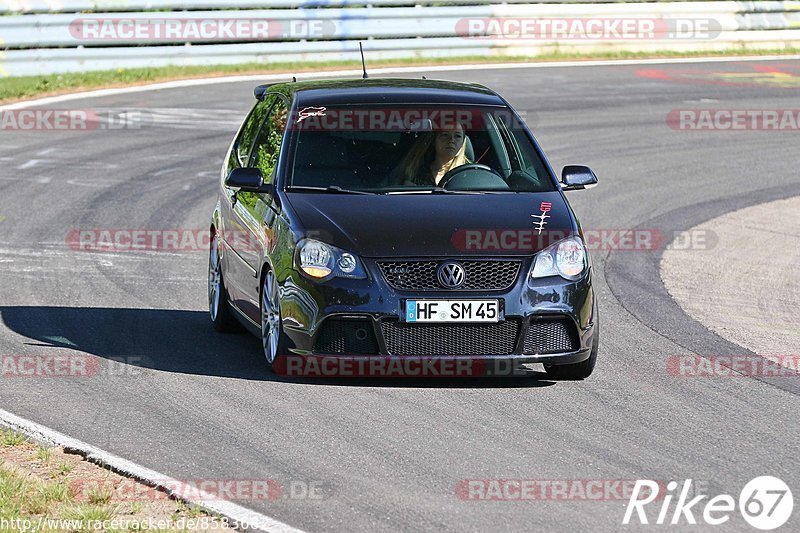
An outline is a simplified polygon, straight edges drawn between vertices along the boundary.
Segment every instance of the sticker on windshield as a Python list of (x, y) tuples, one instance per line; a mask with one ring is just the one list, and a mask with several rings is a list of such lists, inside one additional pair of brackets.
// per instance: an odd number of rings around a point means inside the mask
[(310, 117), (317, 116), (323, 117), (326, 116), (326, 107), (307, 107), (298, 111), (298, 119), (295, 123), (301, 123), (305, 119)]
[(538, 219), (534, 222), (535, 227), (538, 231), (540, 235), (542, 231), (547, 222), (546, 219), (551, 217), (548, 214), (552, 207), (552, 204), (549, 202), (541, 202), (540, 207), (541, 214), (537, 215), (532, 215), (531, 214), (532, 218)]

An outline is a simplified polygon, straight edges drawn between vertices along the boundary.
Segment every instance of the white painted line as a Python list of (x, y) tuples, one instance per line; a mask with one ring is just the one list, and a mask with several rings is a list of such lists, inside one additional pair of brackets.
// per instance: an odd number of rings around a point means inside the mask
[[(473, 70), (487, 70), (608, 66), (673, 64), (724, 62), (783, 61), (800, 59), (800, 55), (777, 56), (707, 57), (618, 60), (560, 61), (532, 63), (499, 63), (398, 67), (370, 69), (369, 73), (373, 75), (422, 72), (439, 72)], [(249, 81), (262, 82), (290, 81), (292, 73), (273, 74), (225, 76), (164, 82), (128, 87), (96, 90), (42, 98), (0, 106), (0, 111), (19, 109), (53, 104), (75, 100), (159, 90), (226, 83), (233, 83)], [(348, 76), (358, 77), (362, 74), (361, 70), (342, 70), (338, 71), (306, 72), (294, 74), (297, 79), (313, 79)]]
[(101, 187), (112, 186), (122, 181), (117, 179), (110, 178), (106, 179), (101, 178), (92, 180), (87, 180), (80, 178), (76, 178), (65, 181), (67, 184), (76, 186), (95, 187)]
[(151, 177), (159, 177), (173, 172), (177, 172), (181, 170), (180, 169), (174, 168), (167, 168), (169, 169), (164, 169), (153, 173), (152, 172)]
[(169, 495), (215, 513), (225, 516), (238, 523), (251, 525), (248, 531), (266, 531), (272, 533), (305, 533), (300, 530), (267, 516), (250, 510), (231, 502), (221, 500), (216, 496), (199, 491), (196, 498), (185, 498), (183, 494), (178, 494), (170, 487), (181, 487), (181, 482), (73, 438), (26, 419), (22, 418), (0, 409), (0, 426), (5, 426), (24, 434), (36, 441), (49, 443), (79, 454), (91, 462), (160, 489)]
[(16, 168), (22, 170), (31, 168), (35, 166), (39, 163), (43, 161), (43, 160), (36, 159), (32, 159), (24, 163)]

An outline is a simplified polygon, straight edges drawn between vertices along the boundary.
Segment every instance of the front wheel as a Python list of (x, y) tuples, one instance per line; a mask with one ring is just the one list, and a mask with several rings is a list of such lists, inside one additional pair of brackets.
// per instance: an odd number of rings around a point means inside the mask
[(272, 367), (279, 356), (285, 355), (285, 345), (282, 329), (279, 294), (277, 281), (272, 271), (268, 271), (265, 275), (261, 293), (261, 332), (262, 344), (267, 364)]

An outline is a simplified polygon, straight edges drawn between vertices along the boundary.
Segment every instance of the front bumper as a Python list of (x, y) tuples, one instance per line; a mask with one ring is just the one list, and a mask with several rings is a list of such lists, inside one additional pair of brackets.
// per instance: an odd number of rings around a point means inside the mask
[[(283, 324), (290, 354), (305, 356), (326, 356), (357, 360), (369, 356), (481, 360), (502, 366), (505, 362), (522, 363), (569, 364), (584, 361), (590, 356), (595, 334), (596, 310), (591, 280), (591, 268), (581, 280), (568, 281), (559, 277), (543, 278), (529, 282), (527, 276), (532, 260), (525, 257), (515, 283), (504, 291), (400, 291), (388, 284), (374, 260), (363, 260), (369, 277), (364, 280), (335, 279), (320, 283), (309, 279), (292, 269), (284, 273), (280, 291)], [(464, 324), (432, 325), (409, 325), (402, 322), (405, 299), (499, 299), (504, 309), (504, 322), (494, 326)], [(547, 336), (570, 335), (569, 344), (562, 337), (561, 350), (546, 349)]]

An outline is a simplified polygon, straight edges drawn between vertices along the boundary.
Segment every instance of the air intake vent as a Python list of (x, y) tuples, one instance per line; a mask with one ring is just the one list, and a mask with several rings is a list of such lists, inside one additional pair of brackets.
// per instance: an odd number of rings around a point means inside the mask
[(314, 345), (314, 352), (320, 354), (353, 355), (378, 355), (378, 348), (371, 320), (363, 319), (328, 318), (322, 325)]
[(499, 323), (487, 325), (483, 324), (411, 324), (394, 321), (385, 321), (381, 325), (388, 352), (392, 355), (426, 356), (431, 355), (508, 355), (514, 352), (520, 327), (518, 320), (507, 320)]
[(567, 317), (553, 317), (555, 318), (535, 319), (529, 323), (526, 331), (524, 343), (524, 353), (532, 355), (573, 352), (579, 350), (579, 343), (577, 330), (573, 321)]

